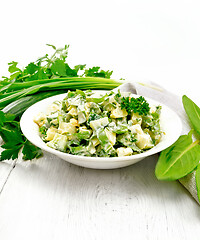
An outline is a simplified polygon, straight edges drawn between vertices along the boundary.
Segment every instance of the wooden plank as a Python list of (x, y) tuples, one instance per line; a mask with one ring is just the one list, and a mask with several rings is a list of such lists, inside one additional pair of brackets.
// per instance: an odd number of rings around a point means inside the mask
[(17, 162), (16, 166), (9, 178), (0, 197), (0, 239), (21, 239), (85, 239), (89, 240), (100, 239), (125, 239), (134, 239), (189, 239), (194, 232), (196, 236), (200, 234), (200, 229), (198, 225), (200, 212), (199, 207), (183, 187), (177, 182), (163, 182), (157, 181), (154, 175), (154, 169), (156, 161), (156, 157), (152, 158), (148, 158), (132, 166), (120, 169), (112, 170), (96, 170), (79, 167), (68, 163), (49, 154), (45, 154), (43, 158), (30, 162)]

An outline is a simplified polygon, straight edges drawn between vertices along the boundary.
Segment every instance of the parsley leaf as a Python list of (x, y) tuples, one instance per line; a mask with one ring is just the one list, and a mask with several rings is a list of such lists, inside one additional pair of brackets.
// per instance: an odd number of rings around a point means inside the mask
[(8, 160), (10, 159), (14, 160), (19, 157), (18, 156), (18, 155), (21, 148), (21, 146), (19, 147), (15, 146), (15, 147), (10, 148), (3, 151), (2, 152), (0, 157), (0, 161)]
[(93, 67), (85, 70), (85, 73), (84, 73), (86, 77), (97, 77), (110, 78), (113, 72), (114, 71), (108, 71), (100, 70), (100, 67), (96, 66), (97, 67)]
[(55, 51), (56, 49), (56, 47), (54, 45), (50, 44), (46, 44), (46, 45), (52, 47)]
[(27, 140), (26, 140), (23, 147), (22, 151), (23, 155), (23, 160), (30, 160), (36, 158), (40, 158), (38, 157), (42, 156), (42, 150), (35, 146)]
[(39, 66), (32, 62), (28, 64), (25, 68), (24, 72), (26, 72), (28, 74), (33, 74), (37, 71), (39, 70)]
[(18, 129), (18, 127), (15, 127), (11, 125), (6, 124), (6, 125), (0, 128), (0, 134), (3, 140), (4, 140), (4, 144), (1, 147), (6, 150), (1, 153), (0, 160), (1, 161), (8, 159), (13, 159), (13, 160), (17, 158), (20, 150), (22, 148), (24, 140), (23, 139), (21, 133)]
[(32, 160), (32, 159), (40, 157), (42, 154), (42, 150), (35, 146), (30, 143), (24, 136), (21, 131), (19, 121), (15, 121), (15, 115), (13, 114), (5, 113), (2, 111), (0, 111), (0, 135), (5, 143), (1, 146), (4, 150), (1, 153), (0, 157), (0, 161), (19, 158), (18, 157), (19, 153), (23, 146), (22, 154), (23, 152), (23, 159), (26, 160)]
[(51, 68), (52, 72), (56, 75), (62, 76), (66, 76), (66, 70), (64, 61), (59, 59), (56, 59), (54, 63), (52, 64)]
[(132, 97), (132, 98), (127, 97), (123, 97), (121, 100), (121, 108), (126, 110), (129, 113), (127, 114), (131, 114), (131, 112), (138, 113), (140, 115), (144, 115), (144, 116), (148, 114), (150, 110), (149, 104), (148, 103), (145, 99), (145, 98), (141, 96), (137, 98)]
[(9, 67), (8, 70), (10, 73), (21, 72), (21, 71), (17, 66), (18, 62), (13, 61), (9, 63), (8, 62)]

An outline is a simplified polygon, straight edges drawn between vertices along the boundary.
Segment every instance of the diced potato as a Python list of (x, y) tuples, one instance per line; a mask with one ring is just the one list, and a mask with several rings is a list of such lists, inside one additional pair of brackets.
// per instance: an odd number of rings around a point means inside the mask
[(114, 145), (116, 142), (116, 133), (113, 132), (108, 130), (109, 129), (105, 129), (106, 134), (111, 144)]
[(100, 142), (97, 137), (93, 137), (91, 140), (92, 143), (95, 148), (99, 143), (100, 145)]
[(55, 112), (60, 110), (60, 106), (62, 106), (58, 103), (53, 103), (48, 107), (47, 112), (48, 115)]
[(90, 102), (86, 102), (85, 105), (85, 109), (86, 119), (88, 120), (90, 113), (90, 109), (91, 103)]
[(46, 121), (47, 123), (47, 119), (45, 114), (43, 113), (39, 113), (33, 118), (35, 119), (33, 119), (35, 123), (39, 125), (40, 128)]
[(105, 103), (104, 109), (107, 111), (111, 111), (115, 109), (114, 105), (111, 103), (107, 103), (106, 105)]
[(74, 126), (80, 126), (78, 122), (79, 121), (73, 118), (71, 120), (70, 118), (70, 123)]
[(88, 149), (91, 154), (94, 154), (96, 151), (95, 147), (92, 145), (88, 148)]
[(142, 129), (140, 124), (136, 124), (134, 125), (129, 128), (131, 131), (131, 133), (143, 134), (144, 133)]
[(76, 106), (70, 106), (68, 110), (70, 112), (68, 112), (72, 117), (73, 115), (73, 117), (78, 115), (77, 108)]
[(118, 105), (117, 108), (113, 109), (111, 112), (111, 113), (110, 117), (113, 118), (119, 118), (126, 117), (128, 114), (126, 110), (125, 109), (121, 109)]
[(128, 156), (132, 155), (133, 151), (130, 147), (125, 148), (127, 147), (121, 147), (116, 149), (118, 156), (119, 157)]
[(51, 140), (51, 141), (47, 143), (47, 147), (48, 146), (52, 148), (57, 149), (64, 152), (66, 150), (67, 144), (67, 136), (57, 133), (54, 136), (53, 140)]
[(81, 124), (85, 122), (86, 122), (87, 119), (86, 118), (85, 114), (82, 112), (78, 112), (78, 123)]
[(46, 131), (47, 137), (45, 139), (48, 141), (54, 140), (53, 139), (57, 131), (57, 129), (53, 127), (50, 127), (47, 131), (47, 133)]
[(145, 133), (141, 134), (137, 134), (136, 139), (137, 139), (136, 144), (140, 149), (147, 149), (153, 147), (152, 139), (151, 138), (149, 134), (148, 133)]
[(91, 135), (92, 134), (92, 130), (91, 129), (87, 129), (86, 126), (83, 126), (79, 127), (79, 132), (82, 133), (86, 133), (86, 132)]
[(79, 95), (76, 96), (71, 98), (67, 98), (68, 105), (79, 106), (82, 102), (81, 96)]
[(109, 122), (108, 117), (103, 117), (105, 118), (99, 118), (101, 119), (94, 120), (90, 122), (90, 127), (94, 130), (96, 130), (101, 127), (104, 127), (109, 124)]
[(62, 122), (60, 122), (59, 125), (58, 132), (62, 134), (66, 133), (71, 134), (77, 133), (76, 132), (76, 127), (70, 123)]
[(131, 119), (134, 125), (135, 124), (140, 124), (141, 126), (142, 121), (142, 117), (137, 113), (132, 113), (131, 115)]

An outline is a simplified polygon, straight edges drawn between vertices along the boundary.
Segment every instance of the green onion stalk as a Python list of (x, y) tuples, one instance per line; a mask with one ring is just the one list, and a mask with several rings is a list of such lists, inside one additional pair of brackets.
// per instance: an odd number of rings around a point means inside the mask
[(16, 114), (18, 117), (30, 106), (38, 101), (48, 97), (67, 92), (69, 90), (74, 90), (79, 89), (83, 90), (92, 89), (107, 90), (111, 90), (121, 85), (121, 81), (114, 80), (105, 78), (93, 77), (70, 77), (66, 78), (44, 79), (18, 83), (12, 83), (6, 88), (2, 89), (0, 97), (0, 111), (2, 108), (4, 112)]

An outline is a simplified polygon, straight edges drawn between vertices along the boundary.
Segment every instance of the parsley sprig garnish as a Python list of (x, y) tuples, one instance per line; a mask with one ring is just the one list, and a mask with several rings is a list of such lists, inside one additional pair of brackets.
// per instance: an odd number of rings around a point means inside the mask
[(144, 116), (148, 114), (150, 110), (149, 104), (148, 103), (144, 97), (141, 96), (137, 98), (131, 97), (133, 98), (127, 97), (123, 97), (121, 100), (121, 108), (126, 110), (130, 115), (132, 112), (137, 113), (140, 115), (144, 115)]

